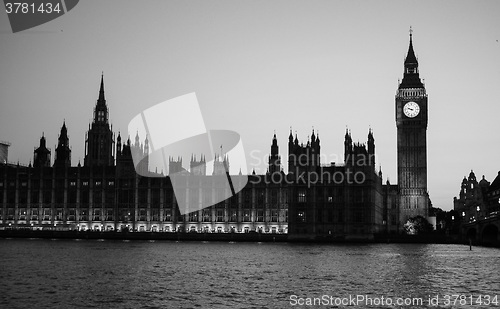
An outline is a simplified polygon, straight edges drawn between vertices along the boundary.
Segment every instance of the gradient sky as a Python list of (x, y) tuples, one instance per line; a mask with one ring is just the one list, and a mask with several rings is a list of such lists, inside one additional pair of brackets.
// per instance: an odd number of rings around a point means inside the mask
[(396, 127), (394, 111), (396, 90), (403, 73), (403, 63), (408, 47), (408, 30), (412, 25), (415, 49), (429, 97), (428, 156), (428, 188), (433, 205), (449, 211), (454, 196), (458, 195), (462, 178), (473, 169), (478, 177), (484, 176), (492, 182), (500, 169), (498, 133), (500, 129), (500, 1), (167, 1), (100, 1), (84, 0), (66, 15), (27, 31), (12, 34), (6, 13), (0, 13), (0, 140), (12, 142), (8, 160), (27, 164), (33, 158), (33, 151), (43, 131), (50, 146), (54, 151), (62, 121), (66, 120), (72, 148), (72, 163), (77, 164), (84, 156), (84, 138), (98, 94), (101, 71), (104, 71), (106, 96), (114, 131), (126, 132), (129, 120), (141, 111), (160, 102), (195, 91), (208, 128), (233, 130), (241, 134), (251, 169), (255, 164), (258, 173), (265, 173), (265, 163), (260, 164), (249, 155), (260, 151), (262, 159), (269, 153), (272, 136), (276, 130), (282, 157), (287, 157), (287, 139), (291, 125), (305, 143), (313, 127), (320, 132), (322, 154), (338, 162), (335, 157), (343, 158), (343, 137), (347, 125), (352, 131), (354, 141), (366, 142), (369, 126), (374, 130), (378, 163), (382, 168), (384, 178), (397, 183)]

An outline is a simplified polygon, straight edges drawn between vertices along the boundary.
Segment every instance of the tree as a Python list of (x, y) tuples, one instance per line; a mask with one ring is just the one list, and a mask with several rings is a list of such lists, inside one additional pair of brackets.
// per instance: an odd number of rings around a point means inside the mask
[(413, 217), (408, 219), (404, 226), (406, 234), (411, 235), (416, 235), (430, 232), (433, 230), (433, 226), (423, 217), (419, 215), (420, 216)]

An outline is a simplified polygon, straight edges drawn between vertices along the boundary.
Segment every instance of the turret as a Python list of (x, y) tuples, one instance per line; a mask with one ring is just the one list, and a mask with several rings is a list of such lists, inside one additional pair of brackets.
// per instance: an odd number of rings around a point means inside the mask
[(139, 139), (140, 139), (138, 134), (138, 130), (136, 133), (135, 140), (135, 142), (134, 146), (138, 148), (140, 147), (140, 144)]
[(375, 146), (373, 134), (371, 127), (369, 130), (367, 146), (368, 148), (368, 154), (369, 156), (368, 161), (370, 165), (375, 165)]
[(34, 155), (33, 166), (36, 167), (50, 167), (51, 157), (51, 153), (50, 149), (46, 147), (46, 141), (44, 135), (43, 133), (40, 139), (40, 143), (39, 147), (34, 150)]
[(146, 136), (144, 143), (144, 155), (149, 155), (149, 141), (147, 135)]
[(172, 158), (174, 157), (169, 157), (169, 175), (170, 175), (184, 171), (184, 170), (182, 166), (182, 157), (178, 157), (177, 159)]
[(467, 181), (466, 177), (464, 177), (462, 182), (461, 185), (461, 190), (459, 196), (461, 200), (465, 199), (467, 188)]
[(198, 175), (205, 176), (206, 174), (206, 163), (204, 158), (203, 155), (200, 155), (200, 159), (198, 162), (196, 155), (192, 155), (191, 157), (190, 166), (190, 173), (193, 175)]
[(351, 159), (353, 151), (353, 148), (351, 135), (347, 128), (346, 129), (344, 145), (344, 162), (347, 164), (350, 159)]
[(64, 120), (58, 140), (58, 145), (56, 149), (56, 157), (54, 162), (54, 166), (59, 167), (67, 167), (71, 166), (71, 150), (69, 146), (69, 138), (67, 134), (67, 129)]
[(116, 148), (117, 157), (121, 156), (122, 148), (121, 138), (120, 131), (117, 138), (117, 150)]
[(279, 167), (281, 166), (279, 152), (279, 147), (278, 147), (276, 134), (274, 134), (271, 147), (271, 154), (269, 158), (269, 165), (268, 169), (271, 174), (276, 172), (280, 172), (281, 168)]

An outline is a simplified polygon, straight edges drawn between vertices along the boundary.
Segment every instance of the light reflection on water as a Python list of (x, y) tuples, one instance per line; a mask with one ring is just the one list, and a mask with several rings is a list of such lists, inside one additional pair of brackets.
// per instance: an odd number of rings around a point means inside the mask
[(313, 244), (255, 243), (114, 241), (14, 239), (2, 239), (0, 243), (0, 308), (48, 307), (53, 308), (81, 307), (150, 308), (290, 308), (290, 296), (317, 297), (324, 295), (343, 297), (360, 294), (375, 297), (421, 297), (428, 299), (429, 295), (464, 294), (500, 294), (500, 249), (475, 247), (470, 252), (468, 246), (454, 245), (392, 244), (343, 245)]

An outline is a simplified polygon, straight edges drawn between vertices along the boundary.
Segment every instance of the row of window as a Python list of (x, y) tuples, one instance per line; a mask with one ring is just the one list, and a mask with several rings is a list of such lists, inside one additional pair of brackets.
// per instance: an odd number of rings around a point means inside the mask
[[(112, 187), (116, 184), (114, 180), (104, 181), (104, 182), (99, 180), (94, 182), (94, 185), (97, 187), (103, 186), (103, 184), (108, 184), (106, 185)], [(44, 180), (42, 183), (44, 188), (52, 188), (52, 184), (53, 184), (51, 179), (47, 179), (49, 180)], [(56, 187), (59, 188), (64, 188), (64, 180), (56, 180)], [(31, 183), (31, 187), (34, 188), (40, 188), (40, 182), (38, 181), (32, 181)], [(78, 181), (74, 180), (70, 180), (68, 184), (71, 187), (76, 187)], [(85, 187), (89, 186), (89, 182), (88, 180), (85, 180), (81, 181), (81, 186)], [(20, 183), (20, 187), (26, 187), (28, 186), (28, 182), (26, 181), (21, 181)], [(10, 181), (8, 187), (15, 187), (15, 181)], [(0, 187), (4, 187), (4, 183), (0, 182)]]
[[(316, 217), (316, 221), (314, 222), (321, 223), (330, 223), (334, 222), (334, 211), (330, 210), (325, 211), (323, 210), (317, 210)], [(351, 213), (353, 223), (369, 223), (369, 216), (367, 216), (367, 213), (360, 210), (353, 210)], [(298, 211), (296, 217), (296, 222), (300, 223), (304, 223), (308, 222), (307, 214), (306, 211)], [(342, 223), (344, 222), (344, 218), (345, 214), (341, 209), (337, 214), (336, 219), (337, 217), (337, 222)], [(311, 221), (311, 219), (308, 220)]]
[[(213, 211), (209, 209), (202, 210), (200, 214), (196, 212), (183, 216), (178, 211), (174, 212), (170, 209), (164, 209), (162, 221), (172, 222), (176, 217), (175, 221), (182, 222), (186, 221), (193, 222), (227, 222), (225, 221), (234, 222), (267, 222), (286, 222), (288, 219), (287, 210), (284, 211), (280, 220), (280, 215), (278, 210), (271, 210), (266, 217), (265, 211), (257, 210), (252, 221), (252, 212), (249, 210), (244, 210), (239, 213), (236, 211), (229, 211), (226, 219), (226, 214), (224, 210), (217, 210)], [(77, 217), (81, 221), (99, 221), (103, 220), (108, 221), (115, 221), (115, 211), (111, 209), (101, 210), (103, 209), (92, 209), (91, 213), (86, 209), (81, 209), (77, 215), (76, 209), (69, 209), (65, 212), (61, 209), (57, 209), (43, 208), (40, 212), (38, 208), (29, 209), (21, 208), (18, 212), (17, 220), (38, 220), (51, 221), (52, 217), (57, 221), (76, 221)], [(132, 210), (127, 209), (118, 210), (118, 221), (133, 221), (134, 215)], [(15, 220), (15, 209), (7, 208), (4, 217), (0, 208), (0, 220)], [(154, 209), (150, 211), (150, 221), (160, 221), (160, 213), (158, 209)], [(137, 218), (138, 221), (147, 221), (147, 209), (140, 209)]]
[[(63, 203), (66, 194), (68, 203), (77, 203), (78, 190), (69, 188), (68, 190), (41, 190), (31, 189), (29, 196), (27, 189), (18, 190), (19, 203), (25, 203), (29, 200), (33, 203), (38, 203), (41, 197), (43, 203), (51, 203), (54, 194), (55, 203)], [(116, 196), (120, 203), (133, 203), (135, 200), (135, 190), (131, 189), (107, 190), (99, 190), (95, 189), (91, 190), (83, 188), (79, 192), (80, 202), (87, 203), (91, 197), (94, 203), (100, 203), (104, 197), (106, 203), (113, 203)], [(213, 201), (212, 197), (218, 200), (225, 200), (225, 194), (219, 190), (212, 191), (206, 190), (201, 194), (193, 194), (189, 196), (192, 203), (201, 203), (199, 202), (209, 203)], [(145, 189), (140, 189), (137, 194), (139, 203), (147, 203), (149, 197), (152, 203), (156, 204), (160, 202), (161, 191), (158, 189), (149, 190)], [(0, 190), (0, 204), (3, 200), (6, 192), (7, 203), (15, 203), (16, 194), (16, 190)], [(247, 192), (251, 194), (243, 194), (242, 202), (246, 204), (252, 204), (251, 192)], [(174, 196), (172, 191), (164, 191), (164, 201), (172, 200)], [(239, 195), (235, 195), (227, 200), (229, 204), (237, 204), (239, 201)], [(256, 198), (256, 205), (264, 205), (267, 201), (262, 195)], [(269, 200), (270, 204), (277, 204), (278, 200), (276, 197)]]

